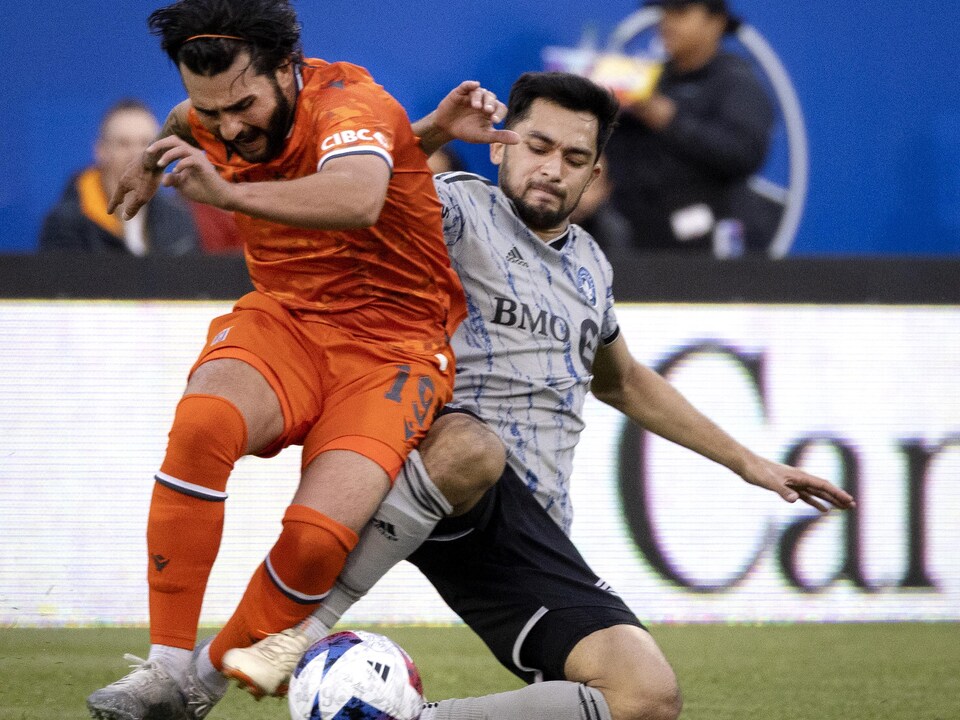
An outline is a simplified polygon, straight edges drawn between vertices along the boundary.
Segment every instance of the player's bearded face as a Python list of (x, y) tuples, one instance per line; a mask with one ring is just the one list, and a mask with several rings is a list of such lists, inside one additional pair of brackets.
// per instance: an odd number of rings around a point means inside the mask
[(510, 127), (521, 137), (517, 145), (493, 145), (490, 158), (500, 166), (498, 174), (500, 188), (513, 203), (517, 213), (529, 228), (543, 238), (563, 232), (585, 189), (599, 173), (600, 167), (596, 161), (597, 118), (588, 112), (570, 110), (543, 98), (537, 98), (530, 106), (526, 116)]
[(204, 127), (218, 138), (232, 154), (237, 154), (248, 162), (257, 163), (271, 160), (281, 153), (293, 118), (296, 93), (294, 72), (289, 64), (273, 72), (257, 73), (247, 53), (240, 53), (228, 70), (212, 75), (194, 74), (186, 65), (181, 65), (181, 74), (193, 107)]
[(512, 201), (521, 220), (534, 231), (549, 231), (563, 226), (577, 205), (586, 186), (572, 188), (536, 174), (525, 176), (519, 166), (519, 161), (516, 165), (510, 160), (515, 148), (506, 148), (500, 165), (499, 174), (499, 186), (506, 196)]
[(275, 80), (271, 77), (276, 105), (265, 127), (248, 126), (230, 141), (221, 138), (225, 144), (248, 162), (254, 163), (265, 162), (281, 154), (293, 115), (293, 103), (288, 100)]

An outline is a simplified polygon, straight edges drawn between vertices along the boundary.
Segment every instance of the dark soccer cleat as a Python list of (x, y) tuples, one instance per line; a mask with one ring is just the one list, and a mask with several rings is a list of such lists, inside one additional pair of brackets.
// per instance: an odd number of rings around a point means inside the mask
[(163, 667), (155, 662), (145, 661), (133, 655), (124, 655), (125, 659), (133, 663), (133, 670), (121, 679), (91, 694), (87, 699), (87, 705), (92, 717), (98, 720), (178, 720), (186, 716), (183, 696), (175, 680)]

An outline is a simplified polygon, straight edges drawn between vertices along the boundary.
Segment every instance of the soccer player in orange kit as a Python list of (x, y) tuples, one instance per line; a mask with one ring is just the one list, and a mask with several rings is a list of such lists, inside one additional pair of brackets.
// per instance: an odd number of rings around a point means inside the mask
[[(172, 110), (159, 138), (125, 174), (109, 208), (131, 218), (164, 182), (188, 197), (235, 213), (255, 291), (238, 300), (231, 313), (215, 319), (176, 410), (165, 457), (155, 480), (147, 531), (151, 647), (149, 657), (126, 676), (88, 697), (91, 715), (106, 720), (140, 720), (147, 717), (202, 718), (213, 706), (183, 689), (193, 657), (202, 599), (222, 535), (226, 483), (236, 460), (245, 455), (272, 456), (288, 445), (303, 445), (301, 477), (278, 540), (251, 579), (237, 610), (213, 642), (197, 648), (197, 664), (222, 668), (223, 654), (295, 624), (314, 610), (332, 586), (348, 554), (406, 458), (426, 432), (436, 412), (451, 396), (455, 363), (447, 341), (465, 314), (464, 294), (449, 264), (442, 233), (441, 210), (423, 148), (402, 107), (359, 66), (302, 58), (298, 18), (287, 2), (274, 0), (182, 0), (152, 13), (148, 23), (179, 70), (189, 98)], [(503, 104), (470, 81), (444, 100), (472, 110), (478, 141), (490, 141)]]

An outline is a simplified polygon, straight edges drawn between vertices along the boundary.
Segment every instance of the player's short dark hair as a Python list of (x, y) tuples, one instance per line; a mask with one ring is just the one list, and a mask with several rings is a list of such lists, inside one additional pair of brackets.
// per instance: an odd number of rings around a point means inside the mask
[(597, 143), (597, 157), (599, 158), (617, 122), (619, 105), (612, 93), (583, 76), (562, 72), (528, 72), (520, 76), (511, 88), (504, 126), (509, 129), (527, 117), (534, 100), (545, 99), (572, 111), (585, 111), (595, 116), (598, 122)]
[[(249, 52), (252, 66), (257, 74), (267, 74), (292, 61), (297, 62), (302, 59), (301, 28), (295, 12), (287, 0), (180, 0), (155, 11), (149, 16), (148, 25), (152, 33), (160, 38), (162, 48), (178, 67), (181, 63), (197, 75), (212, 76), (224, 71), (232, 65), (241, 52)], [(201, 35), (217, 35), (230, 37), (212, 37), (196, 38)]]

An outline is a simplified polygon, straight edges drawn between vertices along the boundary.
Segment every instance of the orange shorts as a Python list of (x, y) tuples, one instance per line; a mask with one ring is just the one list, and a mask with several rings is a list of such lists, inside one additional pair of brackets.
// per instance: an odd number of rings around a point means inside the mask
[(452, 350), (437, 354), (418, 353), (380, 341), (356, 337), (323, 320), (320, 314), (305, 320), (262, 293), (252, 292), (239, 299), (232, 312), (212, 320), (206, 344), (190, 373), (206, 361), (225, 358), (241, 359), (264, 375), (278, 397), (284, 416), (284, 433), (259, 456), (270, 457), (289, 445), (303, 445), (302, 467), (306, 466), (323, 451), (338, 449), (352, 450), (378, 463), (393, 480), (411, 450), (419, 443), (437, 412), (452, 396), (454, 365)]

